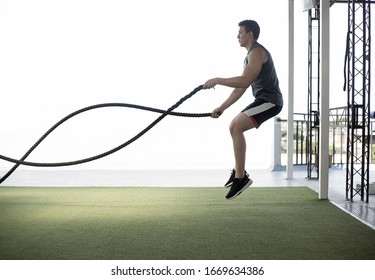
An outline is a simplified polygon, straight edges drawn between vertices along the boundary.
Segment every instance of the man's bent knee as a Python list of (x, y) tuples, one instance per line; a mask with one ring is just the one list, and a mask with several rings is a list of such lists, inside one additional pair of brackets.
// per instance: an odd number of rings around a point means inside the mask
[(252, 119), (245, 114), (244, 113), (240, 113), (238, 116), (233, 119), (229, 127), (231, 135), (238, 133), (242, 133), (246, 131), (255, 127), (257, 127), (256, 126)]

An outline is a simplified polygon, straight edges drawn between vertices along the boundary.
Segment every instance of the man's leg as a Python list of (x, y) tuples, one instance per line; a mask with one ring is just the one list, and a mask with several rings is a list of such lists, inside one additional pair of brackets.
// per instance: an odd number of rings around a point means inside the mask
[(256, 127), (252, 119), (244, 113), (240, 113), (233, 119), (230, 125), (230, 131), (233, 143), (234, 154), (235, 160), (235, 172), (236, 170), (235, 177), (238, 178), (244, 178), (245, 174), (246, 147), (246, 141), (244, 136), (244, 132), (255, 127)]

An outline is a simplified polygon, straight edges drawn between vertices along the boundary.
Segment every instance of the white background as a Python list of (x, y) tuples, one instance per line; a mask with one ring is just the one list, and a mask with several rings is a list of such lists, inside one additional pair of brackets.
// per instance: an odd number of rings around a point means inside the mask
[[(193, 0), (185, 1), (157, 0), (129, 1), (111, 0), (33, 1), (0, 1), (0, 90), (1, 94), (0, 111), (0, 154), (18, 158), (46, 131), (61, 118), (78, 109), (98, 103), (115, 102), (132, 103), (166, 109), (207, 79), (218, 76), (227, 77), (241, 74), (246, 50), (239, 47), (237, 39), (238, 22), (245, 19), (254, 19), (259, 23), (261, 30), (259, 41), (272, 53), (280, 81), (280, 85), (287, 105), (288, 53), (288, 1), (216, 0)], [(104, 159), (70, 168), (79, 169), (229, 169), (233, 167), (232, 145), (228, 129), (231, 119), (254, 99), (250, 90), (219, 119), (191, 119), (168, 117), (132, 145), (115, 154)], [(132, 109), (115, 108), (97, 110), (83, 114), (69, 121), (58, 129), (29, 156), (28, 160), (53, 162), (75, 160), (101, 153), (121, 144), (133, 136), (159, 116), (158, 114), (136, 111)], [(342, 92), (346, 25), (346, 5), (337, 4), (332, 7), (331, 19), (332, 57), (331, 107), (346, 105), (346, 93)], [(307, 15), (296, 0), (296, 67), (295, 112), (306, 112), (307, 100)], [(248, 132), (247, 169), (262, 169), (271, 167), (274, 122), (270, 120), (259, 129)], [(232, 89), (217, 86), (215, 90), (201, 91), (176, 110), (187, 112), (210, 112), (224, 101)], [(12, 164), (0, 161), (0, 167), (5, 169)], [(284, 119), (288, 111), (286, 105), (280, 115)]]
[[(186, 260), (180, 261), (170, 260), (138, 261), (68, 261), (32, 261), (2, 261), (0, 264), (0, 276), (6, 276), (2, 279), (14, 280), (12, 279), (38, 279), (43, 280), (52, 278), (57, 280), (64, 279), (88, 279), (93, 280), (128, 279), (141, 280), (158, 279), (198, 279), (203, 280), (208, 279), (212, 280), (223, 279), (233, 280), (236, 279), (254, 279), (269, 280), (280, 279), (297, 280), (302, 279), (313, 280), (325, 277), (332, 278), (339, 277), (344, 280), (349, 280), (357, 277), (364, 278), (368, 278), (372, 273), (371, 269), (374, 261), (368, 260), (351, 260), (347, 261), (335, 260), (315, 260), (311, 261), (289, 260), (284, 260), (280, 261), (274, 260), (228, 260), (216, 261), (208, 260), (196, 261)], [(162, 275), (156, 276), (130, 276), (118, 275), (112, 276), (112, 269), (116, 269), (117, 265), (120, 269), (166, 269), (167, 267), (173, 272), (177, 269), (194, 269), (195, 273), (194, 276), (166, 276)], [(245, 267), (253, 267), (262, 268), (264, 275), (205, 275), (205, 267), (216, 270), (224, 267), (228, 268)], [(358, 269), (348, 269), (348, 267), (354, 267)]]

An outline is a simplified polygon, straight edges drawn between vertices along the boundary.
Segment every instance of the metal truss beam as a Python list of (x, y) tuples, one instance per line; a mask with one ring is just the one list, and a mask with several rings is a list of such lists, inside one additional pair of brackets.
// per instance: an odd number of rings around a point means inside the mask
[(348, 122), (347, 146), (346, 199), (353, 201), (355, 196), (360, 196), (361, 200), (368, 202), (369, 196), (369, 174), (370, 152), (370, 139), (371, 135), (370, 126), (370, 62), (371, 46), (370, 42), (371, 28), (370, 22), (371, 16), (370, 5), (372, 1), (352, 1), (347, 1), (348, 5), (348, 29), (346, 62), (347, 60), (347, 79), (348, 83), (347, 90), (347, 102)]
[[(347, 4), (348, 2), (352, 2), (354, 1), (349, 0), (330, 0), (330, 2), (331, 6), (336, 3), (345, 3)], [(364, 1), (369, 3), (371, 4), (374, 4), (375, 2), (374, 0), (370, 1)], [(359, 2), (363, 2), (363, 0), (357, 0), (355, 1), (353, 2), (359, 3)]]

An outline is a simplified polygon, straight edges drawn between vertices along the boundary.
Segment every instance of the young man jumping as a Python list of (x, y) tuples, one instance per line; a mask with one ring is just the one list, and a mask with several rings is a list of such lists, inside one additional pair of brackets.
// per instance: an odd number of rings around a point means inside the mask
[(224, 101), (222, 105), (212, 111), (212, 117), (217, 118), (221, 116), (225, 110), (235, 103), (245, 92), (251, 85), (255, 100), (233, 119), (230, 125), (230, 131), (233, 143), (235, 166), (228, 181), (225, 186), (231, 188), (225, 198), (232, 199), (239, 195), (252, 184), (252, 182), (245, 170), (246, 144), (244, 132), (253, 128), (257, 128), (265, 121), (279, 114), (283, 106), (283, 98), (280, 89), (277, 75), (271, 55), (266, 48), (257, 42), (260, 31), (259, 25), (254, 20), (244, 20), (239, 23), (239, 32), (237, 36), (240, 46), (247, 48), (247, 55), (245, 59), (243, 72), (241, 76), (226, 78), (213, 78), (205, 82), (203, 86), (204, 89), (209, 89), (219, 85), (230, 87), (234, 89), (228, 98)]

